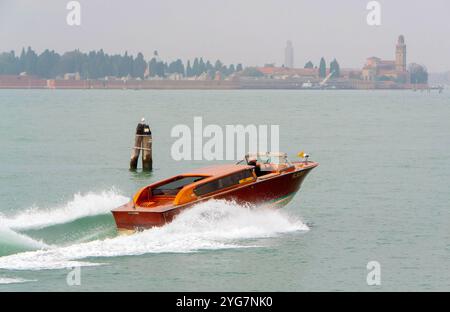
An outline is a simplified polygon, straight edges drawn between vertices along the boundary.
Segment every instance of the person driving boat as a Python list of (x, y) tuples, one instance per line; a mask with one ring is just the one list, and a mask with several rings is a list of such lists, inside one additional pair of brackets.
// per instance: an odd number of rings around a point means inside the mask
[(257, 177), (261, 176), (262, 174), (261, 175), (261, 170), (260, 166), (257, 162), (257, 159), (256, 158), (252, 158), (248, 160), (248, 165), (253, 166), (254, 166), (255, 173)]

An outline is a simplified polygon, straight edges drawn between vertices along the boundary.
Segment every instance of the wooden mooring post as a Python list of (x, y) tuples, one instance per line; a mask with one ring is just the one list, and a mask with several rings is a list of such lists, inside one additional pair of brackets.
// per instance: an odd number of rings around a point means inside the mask
[(151, 131), (149, 125), (145, 123), (145, 119), (143, 117), (141, 121), (136, 128), (135, 143), (132, 151), (130, 163), (130, 170), (137, 170), (138, 162), (141, 150), (142, 150), (142, 167), (144, 171), (151, 171), (153, 162), (152, 159), (152, 136)]
[(152, 159), (152, 138), (151, 134), (142, 137), (142, 160), (143, 170), (146, 171), (151, 171), (153, 162)]

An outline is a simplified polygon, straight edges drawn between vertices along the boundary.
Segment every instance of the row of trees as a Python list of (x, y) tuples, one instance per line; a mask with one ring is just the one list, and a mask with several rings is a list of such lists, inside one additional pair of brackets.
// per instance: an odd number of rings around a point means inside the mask
[(0, 74), (4, 74), (17, 75), (23, 72), (43, 78), (53, 78), (64, 75), (66, 73), (74, 73), (78, 72), (83, 79), (96, 79), (108, 76), (141, 78), (142, 80), (148, 74), (153, 77), (165, 77), (171, 74), (177, 73), (183, 76), (191, 77), (200, 75), (206, 73), (213, 77), (218, 70), (225, 77), (237, 71), (242, 71), (242, 64), (226, 66), (219, 60), (212, 64), (208, 61), (204, 62), (202, 58), (196, 58), (192, 66), (188, 60), (186, 67), (181, 59), (168, 63), (160, 60), (156, 51), (153, 58), (148, 63), (141, 52), (134, 57), (126, 52), (122, 55), (117, 54), (113, 55), (109, 55), (102, 50), (85, 53), (76, 50), (65, 53), (61, 55), (54, 51), (46, 50), (39, 55), (29, 47), (27, 50), (23, 49), (18, 57), (13, 51), (0, 54)]
[(171, 63), (167, 63), (160, 60), (157, 50), (154, 55), (149, 64), (150, 76), (153, 77), (165, 77), (168, 75), (176, 73), (186, 77), (194, 77), (203, 75), (207, 75), (211, 78), (214, 78), (217, 72), (224, 76), (228, 76), (236, 72), (239, 72), (243, 70), (242, 64), (236, 64), (238, 65), (231, 64), (228, 66), (224, 65), (219, 59), (213, 65), (209, 60), (205, 62), (202, 58), (195, 58), (192, 64), (190, 60), (188, 60), (186, 65), (179, 59)]
[[(333, 78), (339, 78), (340, 76), (340, 66), (336, 59), (334, 59), (330, 64), (330, 72), (334, 73), (330, 76)], [(319, 76), (323, 78), (327, 77), (327, 67), (325, 59), (322, 57), (320, 61), (319, 68)], [(309, 69), (315, 68), (314, 64), (310, 61), (305, 64), (304, 68), (311, 68)]]
[(7, 74), (16, 75), (25, 72), (30, 75), (34, 75), (44, 78), (52, 78), (69, 73), (74, 73), (78, 72), (82, 78), (89, 78), (93, 79), (102, 78), (106, 76), (117, 76), (121, 77), (129, 75), (133, 77), (143, 77), (146, 69), (147, 64), (141, 52), (136, 57), (130, 56), (126, 51), (124, 55), (108, 55), (102, 50), (83, 53), (78, 50), (67, 52), (62, 55), (48, 49), (44, 51), (39, 55), (29, 47), (27, 50), (22, 50), (20, 56), (16, 56), (13, 51), (0, 54), (0, 74)]

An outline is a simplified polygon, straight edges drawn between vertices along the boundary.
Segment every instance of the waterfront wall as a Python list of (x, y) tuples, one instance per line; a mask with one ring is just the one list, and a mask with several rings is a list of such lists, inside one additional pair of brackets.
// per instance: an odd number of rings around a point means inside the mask
[(47, 87), (47, 80), (41, 79), (31, 76), (24, 76), (4, 75), (0, 75), (0, 89), (43, 89)]
[(110, 80), (51, 80), (39, 79), (34, 77), (24, 76), (0, 76), (0, 89), (239, 89), (239, 83), (235, 81), (197, 80)]
[[(261, 79), (243, 78), (232, 80), (53, 80), (55, 79), (48, 80), (30, 76), (20, 76), (0, 75), (0, 89), (118, 89), (116, 90), (125, 89), (143, 90), (150, 89), (165, 89), (169, 90), (202, 89), (218, 90), (225, 89), (289, 89), (296, 90), (301, 89), (305, 80), (299, 79)], [(328, 86), (337, 89), (351, 89), (362, 90), (385, 89), (427, 89), (429, 85), (422, 85), (400, 84), (390, 81), (371, 81), (344, 79), (329, 81)], [(317, 86), (319, 81), (310, 81)]]

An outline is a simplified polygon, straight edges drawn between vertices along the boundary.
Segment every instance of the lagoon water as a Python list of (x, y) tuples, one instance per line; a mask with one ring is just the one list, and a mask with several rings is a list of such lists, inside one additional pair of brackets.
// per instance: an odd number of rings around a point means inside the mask
[[(406, 91), (119, 91), (85, 90), (81, 91), (0, 90), (0, 291), (198, 291), (344, 291), (450, 290), (450, 94), (425, 93)], [(193, 116), (202, 116), (204, 124), (280, 124), (280, 148), (294, 158), (298, 151), (305, 150), (322, 165), (310, 174), (292, 202), (280, 211), (249, 210), (227, 202), (208, 202), (183, 213), (172, 224), (133, 235), (117, 237), (110, 210), (127, 201), (138, 188), (157, 180), (209, 163), (205, 161), (173, 161), (169, 150), (175, 139), (170, 136), (170, 130), (177, 124), (193, 125)], [(128, 164), (136, 123), (143, 115), (149, 120), (154, 134), (154, 170), (151, 174), (128, 171)], [(381, 268), (381, 286), (367, 286), (368, 261), (379, 261)], [(66, 281), (70, 267), (81, 266), (81, 286), (69, 286)]]

